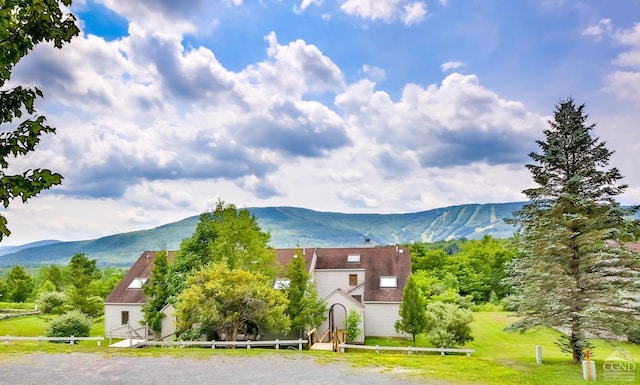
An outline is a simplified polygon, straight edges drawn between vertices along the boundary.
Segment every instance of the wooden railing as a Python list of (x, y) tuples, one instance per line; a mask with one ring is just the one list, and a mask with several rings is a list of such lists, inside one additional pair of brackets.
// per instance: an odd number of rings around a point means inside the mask
[(276, 350), (280, 350), (280, 346), (298, 346), (298, 350), (302, 350), (303, 343), (307, 345), (308, 341), (303, 339), (291, 340), (279, 340), (278, 339), (271, 341), (146, 341), (138, 343), (136, 346), (151, 346), (174, 347), (176, 346), (182, 348), (188, 346), (199, 346), (210, 347), (214, 349), (217, 347), (245, 347), (250, 350), (253, 347), (258, 347), (273, 346)]
[(101, 341), (103, 341), (105, 337), (76, 337), (72, 336), (68, 337), (48, 337), (42, 336), (34, 337), (12, 336), (6, 335), (8, 336), (0, 337), (0, 339), (4, 340), (6, 346), (9, 344), (9, 341), (37, 341), (39, 345), (44, 341), (64, 341), (74, 345), (78, 341), (97, 341), (97, 345), (101, 347)]
[(432, 348), (410, 347), (403, 347), (381, 346), (343, 344), (339, 344), (340, 351), (343, 352), (347, 349), (352, 349), (375, 350), (377, 354), (381, 351), (405, 351), (409, 354), (412, 354), (414, 352), (438, 352), (443, 356), (447, 353), (465, 353), (470, 358), (471, 353), (475, 353), (475, 349), (453, 348)]
[[(138, 339), (144, 340), (148, 340), (148, 329), (146, 325), (134, 329), (129, 323), (120, 327), (113, 329), (113, 328), (108, 331), (107, 336), (109, 339), (109, 344), (112, 345), (112, 339), (117, 337), (113, 337), (113, 333), (119, 331), (126, 330), (127, 339), (131, 341), (134, 337), (134, 335), (138, 337)], [(143, 333), (142, 335), (138, 332), (142, 331)]]

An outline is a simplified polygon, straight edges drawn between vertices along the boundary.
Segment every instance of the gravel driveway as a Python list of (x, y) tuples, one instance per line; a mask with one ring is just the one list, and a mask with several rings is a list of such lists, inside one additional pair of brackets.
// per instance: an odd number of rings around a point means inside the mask
[(130, 384), (134, 385), (161, 384), (191, 385), (196, 384), (259, 384), (264, 385), (279, 384), (366, 385), (401, 384), (423, 384), (400, 373), (383, 372), (371, 367), (359, 369), (342, 362), (333, 362), (326, 364), (318, 364), (312, 356), (267, 356), (245, 357), (215, 356), (204, 359), (197, 358), (104, 356), (99, 354), (77, 353), (69, 354), (28, 354), (17, 356), (0, 356), (0, 384), (5, 385), (40, 384), (65, 385), (81, 384), (85, 385), (102, 384)]

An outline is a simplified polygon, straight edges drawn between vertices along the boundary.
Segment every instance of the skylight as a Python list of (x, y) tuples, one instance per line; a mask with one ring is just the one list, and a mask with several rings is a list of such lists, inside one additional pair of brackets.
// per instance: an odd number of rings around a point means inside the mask
[(395, 276), (381, 276), (380, 279), (380, 288), (397, 288), (397, 277)]
[(361, 256), (358, 254), (349, 254), (347, 258), (347, 262), (350, 263), (360, 263), (361, 260)]
[(147, 282), (148, 278), (141, 278), (137, 277), (139, 278), (134, 278), (131, 282), (128, 287), (128, 289), (141, 289), (146, 282)]

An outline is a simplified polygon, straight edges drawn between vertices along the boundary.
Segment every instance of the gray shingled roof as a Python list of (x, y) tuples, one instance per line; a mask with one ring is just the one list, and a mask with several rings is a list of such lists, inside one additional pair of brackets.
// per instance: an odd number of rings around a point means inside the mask
[[(142, 304), (146, 302), (146, 297), (142, 291), (142, 289), (129, 289), (128, 287), (134, 279), (141, 278), (146, 279), (150, 278), (153, 265), (153, 262), (158, 251), (144, 251), (141, 255), (117, 286), (110, 293), (105, 300), (105, 304), (114, 303), (129, 304), (138, 303)], [(169, 261), (172, 261), (175, 254), (174, 250), (167, 252), (167, 254)]]
[[(411, 272), (409, 247), (386, 246), (384, 247), (341, 248), (332, 248), (304, 249), (306, 265), (309, 269), (315, 250), (317, 257), (315, 269), (346, 269), (361, 268), (366, 270), (366, 274), (363, 301), (392, 302), (401, 302), (403, 290), (407, 279)], [(139, 278), (149, 278), (157, 251), (144, 251), (122, 280), (105, 299), (105, 303), (146, 303), (146, 297), (141, 289), (128, 289), (133, 280)], [(297, 249), (276, 249), (276, 258), (280, 264), (285, 265), (292, 259)], [(397, 288), (380, 288), (380, 276), (397, 276)], [(346, 262), (349, 254), (360, 254), (360, 263)], [(167, 255), (171, 262), (176, 252), (171, 250)]]
[[(366, 270), (365, 284), (363, 301), (401, 302), (403, 290), (407, 279), (411, 272), (410, 250), (406, 247), (387, 246), (381, 247), (341, 248), (331, 248), (305, 249), (305, 259), (309, 268), (314, 250), (317, 255), (316, 270), (327, 269), (346, 269), (361, 268)], [(288, 263), (293, 257), (295, 249), (277, 249), (277, 259), (283, 265)], [(397, 288), (379, 288), (380, 276), (397, 276)], [(347, 257), (350, 253), (360, 255), (360, 263), (353, 263), (347, 262)]]

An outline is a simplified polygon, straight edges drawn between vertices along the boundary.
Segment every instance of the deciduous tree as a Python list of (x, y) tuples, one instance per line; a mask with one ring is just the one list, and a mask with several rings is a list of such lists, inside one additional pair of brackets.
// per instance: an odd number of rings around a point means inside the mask
[(267, 246), (271, 235), (261, 230), (255, 217), (246, 209), (238, 209), (232, 204), (226, 204), (219, 200), (214, 211), (201, 214), (199, 222), (193, 236), (183, 241), (171, 267), (171, 273), (170, 292), (173, 297), (177, 296), (181, 291), (185, 281), (191, 272), (211, 263), (224, 263), (231, 269), (240, 269), (263, 274), (274, 279), (276, 265), (275, 252)]
[[(0, 132), (0, 200), (6, 209), (14, 198), (19, 198), (24, 202), (44, 190), (61, 183), (62, 176), (47, 169), (36, 168), (27, 170), (19, 174), (11, 175), (6, 173), (10, 158), (24, 156), (33, 151), (40, 141), (41, 134), (55, 133), (55, 128), (47, 125), (45, 117), (37, 114), (34, 104), (37, 98), (44, 96), (39, 89), (16, 86), (12, 88), (3, 88), (10, 79), (12, 70), (19, 60), (41, 42), (53, 42), (55, 47), (60, 48), (79, 32), (74, 16), (66, 11), (64, 7), (71, 5), (71, 0), (4, 0), (0, 6), (0, 125), (7, 125), (26, 113), (30, 117), (17, 124), (16, 128)], [(7, 218), (0, 214), (0, 239), (11, 234), (7, 226)]]
[(625, 210), (615, 201), (615, 197), (624, 191), (627, 186), (619, 183), (623, 176), (616, 167), (608, 168), (612, 153), (599, 138), (591, 137), (595, 125), (587, 123), (588, 116), (584, 113), (584, 105), (576, 106), (571, 98), (558, 103), (548, 129), (543, 130), (544, 140), (537, 141), (540, 151), (529, 154), (533, 162), (527, 165), (537, 186), (523, 191), (530, 200), (515, 216), (522, 233), (519, 241), (520, 255), (511, 266), (512, 282), (520, 299), (521, 307), (519, 313), (523, 318), (512, 326), (522, 331), (539, 326), (555, 327), (567, 333), (559, 342), (562, 349), (572, 353), (574, 363), (580, 362), (588, 345), (587, 334), (622, 334), (637, 319), (639, 302), (638, 289), (640, 261), (637, 255), (619, 247), (613, 247), (605, 241), (616, 239), (624, 225), (624, 216), (638, 209)]
[(31, 277), (22, 266), (14, 266), (8, 273), (6, 281), (9, 299), (14, 302), (26, 302), (31, 295), (34, 287), (33, 280)]
[(241, 330), (253, 325), (270, 332), (287, 332), (290, 328), (290, 319), (284, 314), (288, 301), (284, 293), (279, 290), (272, 288), (272, 280), (261, 274), (239, 269), (231, 269), (225, 264), (211, 264), (195, 272), (188, 280), (185, 288), (178, 297), (176, 308), (178, 334), (191, 330), (196, 325), (211, 338), (216, 334), (223, 335), (226, 340), (236, 341)]

